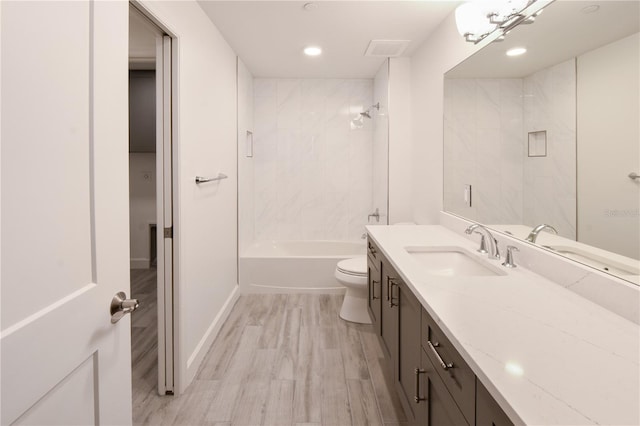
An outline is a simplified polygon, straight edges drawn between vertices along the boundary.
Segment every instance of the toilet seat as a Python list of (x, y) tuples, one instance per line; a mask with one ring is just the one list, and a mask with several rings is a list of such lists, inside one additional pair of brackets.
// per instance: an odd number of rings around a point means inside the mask
[(359, 277), (367, 277), (368, 273), (367, 263), (366, 256), (361, 256), (353, 258), (343, 260), (337, 263), (337, 271), (347, 275)]

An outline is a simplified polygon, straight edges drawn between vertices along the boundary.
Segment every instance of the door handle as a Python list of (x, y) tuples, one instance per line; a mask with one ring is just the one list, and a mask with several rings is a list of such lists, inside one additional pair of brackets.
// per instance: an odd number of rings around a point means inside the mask
[(111, 323), (114, 324), (118, 322), (125, 315), (130, 313), (137, 309), (139, 305), (138, 299), (127, 299), (125, 292), (118, 292), (113, 298), (110, 305)]

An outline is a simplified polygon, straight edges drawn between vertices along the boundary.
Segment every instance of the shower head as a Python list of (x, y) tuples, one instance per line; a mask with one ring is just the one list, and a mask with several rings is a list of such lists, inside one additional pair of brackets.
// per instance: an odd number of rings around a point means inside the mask
[(376, 103), (368, 108), (364, 111), (359, 113), (359, 115), (351, 121), (351, 125), (352, 129), (361, 128), (364, 126), (364, 118), (372, 119), (371, 112), (370, 112), (372, 108), (377, 108), (375, 109), (380, 110), (380, 103)]

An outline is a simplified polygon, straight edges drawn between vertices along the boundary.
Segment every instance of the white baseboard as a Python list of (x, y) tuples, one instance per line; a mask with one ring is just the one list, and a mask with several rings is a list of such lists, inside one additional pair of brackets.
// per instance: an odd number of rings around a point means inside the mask
[(149, 269), (150, 267), (150, 260), (147, 258), (131, 258), (130, 261), (130, 269)]
[(193, 352), (189, 357), (187, 361), (185, 378), (183, 376), (182, 385), (179, 392), (183, 393), (186, 388), (193, 380), (204, 358), (213, 342), (217, 336), (222, 326), (230, 314), (232, 309), (240, 295), (239, 286), (236, 285), (220, 311), (216, 316)]

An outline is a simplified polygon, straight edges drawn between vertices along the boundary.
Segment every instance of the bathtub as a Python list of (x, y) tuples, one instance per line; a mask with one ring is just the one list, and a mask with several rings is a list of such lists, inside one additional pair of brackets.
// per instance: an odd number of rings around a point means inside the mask
[(239, 278), (241, 291), (247, 293), (286, 293), (303, 292), (336, 293), (342, 292), (346, 289), (338, 283), (334, 277), (334, 273), (337, 262), (344, 259), (366, 254), (366, 247), (365, 240), (355, 242), (345, 241), (274, 241), (256, 242), (246, 249), (239, 259)]

